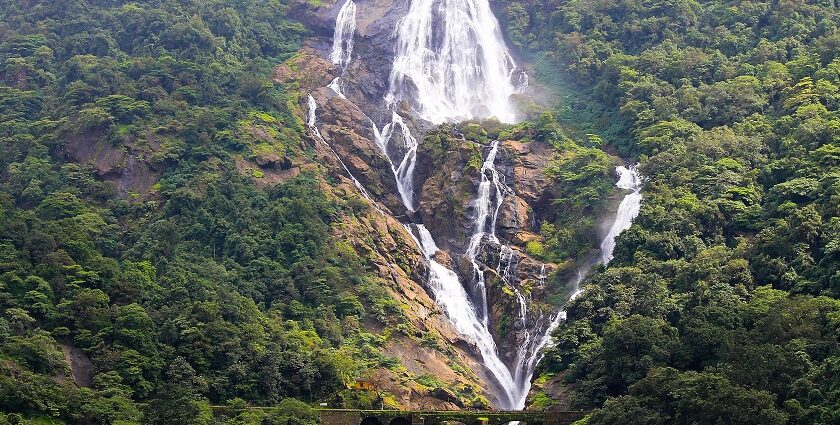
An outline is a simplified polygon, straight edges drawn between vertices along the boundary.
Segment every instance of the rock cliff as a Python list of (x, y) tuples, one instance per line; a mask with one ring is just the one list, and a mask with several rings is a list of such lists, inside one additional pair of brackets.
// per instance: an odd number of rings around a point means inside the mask
[[(388, 291), (401, 303), (411, 331), (397, 333), (379, 323), (369, 323), (373, 329), (392, 335), (383, 351), (401, 361), (403, 373), (380, 369), (372, 375), (377, 384), (393, 393), (404, 407), (427, 407), (431, 403), (461, 407), (482, 402), (472, 392), (492, 399), (493, 395), (478, 350), (456, 333), (427, 288), (428, 272), (425, 259), (402, 223), (424, 223), (441, 249), (436, 260), (455, 271), (466, 287), (475, 273), (467, 252), (476, 214), (476, 195), (481, 178), (481, 168), (494, 139), (500, 142), (495, 166), (509, 190), (499, 208), (495, 238), (484, 238), (477, 261), (486, 278), (489, 328), (496, 340), (502, 360), (513, 370), (518, 349), (546, 329), (557, 306), (549, 305), (545, 279), (559, 267), (542, 262), (529, 253), (529, 243), (541, 241), (538, 224), (550, 214), (551, 201), (556, 197), (552, 180), (544, 171), (555, 153), (551, 146), (515, 137), (516, 133), (502, 131), (509, 127), (493, 120), (434, 126), (417, 118), (405, 104), (396, 108), (419, 141), (413, 179), (416, 212), (405, 209), (400, 199), (390, 159), (401, 155), (402, 140), (395, 138), (385, 149), (377, 141), (377, 130), (390, 119), (382, 114), (393, 52), (391, 35), (407, 4), (379, 0), (358, 3), (355, 51), (346, 69), (337, 69), (328, 59), (336, 16), (342, 4), (324, 3), (317, 8), (301, 2), (292, 10), (314, 33), (297, 55), (276, 69), (275, 82), (296, 87), (300, 120), (308, 121), (308, 95), (317, 103), (316, 122), (324, 143), (314, 138), (309, 143), (314, 159), (331, 178), (341, 182), (335, 196), (362, 196), (350, 180), (351, 174), (373, 199), (366, 219), (350, 222), (343, 231), (358, 253), (372, 262)], [(421, 385), (405, 384), (422, 376), (433, 376), (443, 384), (424, 392)], [(327, 87), (336, 77), (341, 77), (341, 94)], [(440, 340), (440, 344), (426, 343), (427, 339)], [(523, 315), (522, 302), (529, 304)]]

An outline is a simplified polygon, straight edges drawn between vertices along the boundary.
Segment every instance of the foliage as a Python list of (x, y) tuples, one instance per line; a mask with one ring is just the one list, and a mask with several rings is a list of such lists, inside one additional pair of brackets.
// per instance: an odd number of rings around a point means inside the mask
[[(837, 254), (838, 198), (837, 152), (840, 142), (837, 88), (840, 79), (837, 43), (840, 15), (832, 2), (686, 1), (649, 3), (627, 0), (613, 2), (543, 1), (508, 1), (502, 14), (515, 42), (529, 55), (562, 70), (558, 85), (599, 103), (600, 114), (585, 115), (606, 144), (625, 154), (639, 156), (641, 173), (647, 177), (641, 213), (632, 227), (618, 238), (614, 261), (589, 277), (584, 294), (567, 306), (569, 320), (558, 329), (556, 344), (541, 366), (544, 371), (563, 372), (573, 389), (577, 407), (596, 408), (588, 423), (832, 423), (838, 421), (837, 380), (832, 371), (840, 353), (836, 336), (839, 258)], [(558, 176), (572, 175), (586, 169), (579, 164)], [(622, 126), (625, 137), (611, 137), (617, 125)]]
[[(294, 397), (311, 402), (342, 388), (379, 355), (359, 320), (385, 320), (396, 315), (387, 308), (389, 299), (369, 265), (348, 244), (334, 240), (331, 230), (341, 217), (356, 212), (346, 203), (321, 192), (322, 176), (310, 172), (266, 190), (238, 172), (237, 161), (300, 157), (302, 130), (292, 111), (288, 88), (271, 82), (271, 69), (297, 51), (305, 28), (287, 17), (288, 5), (277, 1), (162, 1), (0, 2), (0, 232), (0, 417), (9, 412), (26, 420), (84, 424), (177, 423), (212, 423), (211, 405), (238, 398), (265, 405), (279, 403), (284, 408), (267, 416), (264, 423), (314, 423), (313, 412)], [(90, 388), (76, 388), (62, 350), (79, 349), (91, 363), (78, 372), (93, 380)], [(158, 181), (135, 195), (131, 172), (101, 171), (102, 157), (123, 158), (117, 168), (148, 169), (137, 176)]]

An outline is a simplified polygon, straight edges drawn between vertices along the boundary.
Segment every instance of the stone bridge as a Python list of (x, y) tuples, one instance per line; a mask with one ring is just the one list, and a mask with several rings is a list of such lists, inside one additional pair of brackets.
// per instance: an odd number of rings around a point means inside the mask
[(459, 422), (465, 425), (501, 425), (514, 421), (519, 421), (528, 425), (569, 425), (585, 416), (584, 412), (564, 411), (398, 411), (376, 410), (337, 410), (325, 409), (320, 411), (320, 420), (322, 425), (435, 425), (448, 422)]

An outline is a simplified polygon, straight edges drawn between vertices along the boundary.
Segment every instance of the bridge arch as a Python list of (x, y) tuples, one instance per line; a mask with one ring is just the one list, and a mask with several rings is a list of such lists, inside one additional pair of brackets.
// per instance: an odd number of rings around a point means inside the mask
[(373, 416), (370, 416), (363, 418), (360, 424), (361, 425), (384, 425), (381, 420), (377, 417)]
[(392, 418), (388, 424), (389, 425), (412, 425), (412, 424), (411, 420), (405, 417), (399, 416), (399, 417)]

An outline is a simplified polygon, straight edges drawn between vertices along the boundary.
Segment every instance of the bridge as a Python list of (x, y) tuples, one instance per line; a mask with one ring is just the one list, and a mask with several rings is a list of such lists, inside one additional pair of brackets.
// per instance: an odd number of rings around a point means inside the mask
[(324, 409), (320, 411), (320, 425), (436, 425), (449, 422), (459, 422), (465, 425), (501, 425), (515, 421), (519, 421), (528, 425), (570, 425), (584, 417), (586, 413), (571, 411), (405, 411)]

